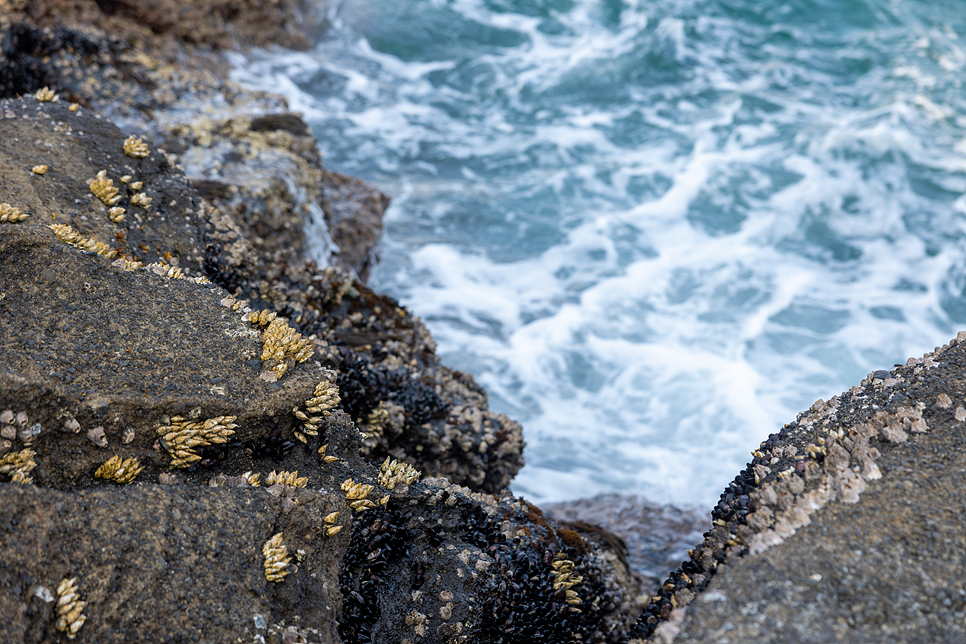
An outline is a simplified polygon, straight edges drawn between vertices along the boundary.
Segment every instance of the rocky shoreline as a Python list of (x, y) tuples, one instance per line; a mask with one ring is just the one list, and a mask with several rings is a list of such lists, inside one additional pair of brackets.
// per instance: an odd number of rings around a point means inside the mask
[(219, 50), (271, 44), (304, 47), (325, 25), (324, 16), (296, 0), (267, 3), (221, 0), (151, 3), (14, 0), (0, 12), (3, 46), (0, 62), (0, 430), (0, 640), (14, 642), (539, 642), (962, 641), (966, 627), (966, 549), (963, 430), (966, 413), (963, 338), (814, 407), (762, 444), (708, 517), (610, 495), (541, 510), (505, 490), (523, 463), (520, 425), (488, 409), (486, 394), (469, 376), (441, 365), (426, 327), (396, 302), (365, 287), (388, 198), (362, 182), (326, 170), (305, 123), (278, 97), (228, 83)]

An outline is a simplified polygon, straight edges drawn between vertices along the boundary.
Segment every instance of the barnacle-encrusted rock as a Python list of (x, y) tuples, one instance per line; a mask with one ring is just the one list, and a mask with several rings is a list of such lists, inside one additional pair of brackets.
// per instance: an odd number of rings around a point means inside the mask
[(237, 426), (234, 422), (237, 418), (233, 416), (220, 416), (197, 422), (193, 422), (179, 416), (170, 417), (169, 423), (160, 425), (157, 429), (157, 433), (166, 446), (165, 448), (172, 457), (171, 467), (188, 467), (193, 463), (202, 459), (194, 448), (225, 443), (232, 434)]
[(114, 186), (113, 180), (108, 177), (106, 170), (100, 170), (97, 174), (95, 178), (90, 181), (90, 191), (106, 205), (111, 206), (115, 205), (121, 198), (118, 188)]
[(57, 586), (57, 618), (55, 624), (56, 629), (65, 633), (69, 639), (74, 639), (87, 618), (82, 612), (87, 602), (80, 600), (80, 594), (77, 587), (77, 577), (65, 579)]
[[(713, 526), (680, 569), (673, 572), (641, 616), (635, 635), (649, 641), (725, 642), (924, 641), (953, 641), (966, 636), (966, 623), (956, 621), (961, 610), (945, 599), (951, 592), (966, 595), (964, 581), (949, 571), (966, 566), (966, 550), (938, 547), (934, 544), (966, 541), (966, 529), (958, 518), (950, 521), (949, 506), (966, 502), (959, 476), (953, 473), (965, 456), (960, 422), (952, 401), (963, 398), (959, 384), (966, 373), (966, 333), (961, 333), (950, 344), (893, 370), (875, 372), (850, 390), (827, 401), (819, 401), (757, 447), (750, 465), (728, 486), (712, 514)], [(750, 615), (751, 619), (734, 619), (734, 615)]]
[(122, 460), (119, 455), (115, 455), (99, 467), (95, 473), (95, 477), (110, 480), (122, 484), (131, 483), (144, 468), (140, 464), (137, 458), (131, 457)]
[(271, 582), (280, 582), (290, 573), (289, 566), (291, 563), (291, 557), (288, 553), (286, 545), (282, 543), (283, 533), (276, 534), (263, 545), (262, 551), (264, 558), (264, 567), (266, 579)]
[[(146, 158), (150, 153), (148, 145), (139, 137), (133, 135), (124, 140), (123, 146), (123, 150), (126, 155), (136, 158)], [(136, 190), (140, 188), (133, 188)]]
[(0, 203), (0, 223), (14, 223), (26, 219), (29, 215), (23, 213), (18, 209), (6, 203)]

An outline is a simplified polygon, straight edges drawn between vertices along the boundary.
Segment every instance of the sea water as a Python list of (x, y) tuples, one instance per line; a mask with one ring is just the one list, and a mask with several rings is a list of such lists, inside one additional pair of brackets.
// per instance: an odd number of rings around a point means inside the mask
[(762, 440), (811, 404), (849, 389), (872, 370), (885, 369), (942, 344), (966, 326), (966, 102), (966, 12), (960, 2), (917, 0), (348, 0), (327, 6), (330, 27), (311, 51), (260, 50), (233, 59), (237, 81), (284, 94), (311, 125), (330, 169), (364, 178), (393, 197), (372, 286), (394, 296), (429, 325), (445, 364), (472, 374), (490, 392), (490, 406), (524, 423), (527, 463), (512, 488), (538, 504), (616, 491), (668, 502), (710, 505)]

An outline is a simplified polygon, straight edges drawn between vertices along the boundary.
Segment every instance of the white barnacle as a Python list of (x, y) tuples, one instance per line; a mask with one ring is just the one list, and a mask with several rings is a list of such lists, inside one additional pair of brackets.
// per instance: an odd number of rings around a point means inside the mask
[(264, 544), (262, 549), (264, 560), (264, 567), (266, 579), (271, 582), (278, 582), (291, 572), (288, 567), (291, 562), (291, 558), (288, 553), (287, 548), (282, 542), (283, 534), (280, 532), (275, 535)]
[(125, 208), (119, 207), (112, 207), (109, 211), (109, 217), (112, 222), (117, 223), (121, 222), (125, 218), (126, 212)]
[(82, 612), (87, 603), (80, 599), (80, 594), (77, 588), (77, 577), (65, 579), (60, 583), (57, 589), (58, 598), (57, 603), (57, 618), (55, 624), (57, 630), (66, 633), (69, 639), (73, 639), (86, 620), (86, 616)]
[(129, 183), (129, 188), (134, 191), (139, 191), (142, 189), (143, 185), (143, 181), (134, 181)]
[(124, 141), (123, 146), (124, 153), (129, 156), (136, 158), (144, 158), (149, 156), (150, 152), (147, 144), (143, 142), (141, 138), (131, 135)]

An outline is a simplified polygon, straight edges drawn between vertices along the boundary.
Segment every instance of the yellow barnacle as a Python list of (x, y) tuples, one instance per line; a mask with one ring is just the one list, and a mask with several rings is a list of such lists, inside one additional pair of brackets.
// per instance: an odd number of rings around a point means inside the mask
[(329, 526), (325, 528), (325, 536), (330, 537), (335, 535), (340, 532), (344, 527), (340, 525), (335, 526)]
[(157, 428), (157, 434), (165, 443), (167, 451), (174, 456), (171, 467), (188, 467), (192, 463), (202, 458), (191, 450), (194, 447), (225, 443), (236, 427), (236, 416), (219, 416), (200, 422), (192, 422), (176, 416), (171, 418), (169, 425), (162, 425)]
[(308, 481), (308, 477), (299, 477), (297, 469), (295, 472), (283, 471), (277, 473), (273, 470), (266, 478), (265, 485), (269, 487), (275, 484), (279, 484), (294, 487), (306, 487)]
[(324, 456), (326, 452), (328, 445), (329, 444), (324, 444), (318, 449), (318, 453), (320, 456)]
[(36, 463), (32, 458), (37, 454), (29, 448), (16, 452), (11, 452), (0, 459), (0, 474), (10, 476), (13, 481), (20, 483), (29, 483), (33, 481), (27, 475), (36, 467)]
[(336, 462), (340, 460), (339, 457), (338, 457), (330, 455), (328, 456), (324, 456), (322, 460), (326, 463), (331, 463)]
[(399, 483), (410, 484), (418, 480), (421, 475), (420, 472), (407, 463), (398, 461), (391, 459), (387, 456), (386, 460), (382, 463), (378, 480), (379, 484), (384, 487), (391, 490), (395, 488)]
[(126, 212), (125, 208), (119, 207), (112, 207), (109, 211), (109, 217), (112, 222), (117, 223), (121, 222), (125, 218)]
[(129, 188), (134, 191), (139, 191), (142, 189), (143, 185), (143, 181), (134, 181), (129, 184)]
[(246, 316), (247, 321), (258, 326), (268, 326), (277, 316), (276, 312), (265, 309), (260, 311), (250, 311)]
[(152, 198), (147, 196), (145, 193), (141, 192), (134, 195), (130, 200), (131, 204), (146, 209), (149, 207), (152, 201)]
[(43, 176), (48, 170), (48, 165), (37, 165), (32, 168), (32, 173)]
[(250, 486), (256, 487), (260, 485), (260, 474), (249, 471), (242, 474)]
[(293, 408), (293, 414), (300, 420), (304, 421), (308, 421), (309, 417), (298, 409), (299, 408)]
[(287, 547), (282, 542), (282, 533), (277, 533), (263, 545), (264, 568), (266, 579), (271, 582), (278, 582), (291, 572), (288, 567), (291, 562), (291, 558), (287, 551)]
[(351, 501), (363, 499), (374, 489), (374, 485), (356, 483), (351, 479), (346, 479), (341, 486), (342, 491), (346, 494), (346, 498)]
[(55, 102), (59, 100), (58, 95), (52, 90), (46, 86), (36, 91), (35, 95), (36, 99), (41, 102)]
[(99, 467), (95, 473), (95, 478), (101, 478), (124, 484), (132, 482), (140, 472), (144, 469), (136, 458), (132, 457), (122, 460), (119, 455), (115, 455)]
[(327, 524), (334, 524), (340, 512), (336, 511), (324, 516), (323, 521)]
[(352, 509), (359, 512), (376, 507), (375, 503), (367, 499), (359, 499), (361, 500), (350, 501), (349, 504)]
[(90, 191), (106, 205), (111, 206), (115, 205), (121, 198), (118, 189), (114, 185), (112, 179), (108, 178), (105, 170), (99, 171), (94, 179), (90, 181)]
[(329, 416), (332, 410), (336, 408), (340, 404), (341, 400), (335, 372), (329, 370), (325, 370), (324, 378), (316, 387), (313, 394), (313, 397), (305, 401), (306, 408), (309, 412), (316, 413), (320, 413), (324, 416)]
[(124, 141), (123, 146), (124, 153), (129, 156), (136, 158), (144, 158), (149, 156), (150, 152), (147, 144), (143, 142), (141, 138), (131, 135)]
[(62, 242), (88, 252), (94, 252), (109, 259), (112, 259), (117, 256), (117, 251), (106, 244), (89, 238), (85, 238), (75, 231), (69, 225), (63, 224), (50, 224), (49, 226), (57, 235)]
[(79, 108), (80, 107), (79, 103), (73, 102), (69, 104), (68, 110), (72, 112), (76, 112)]
[(0, 223), (13, 223), (18, 222), (28, 217), (29, 215), (23, 213), (18, 209), (6, 203), (0, 203)]
[(82, 614), (83, 609), (87, 603), (80, 600), (80, 594), (77, 588), (77, 578), (65, 579), (58, 585), (57, 592), (58, 596), (57, 607), (57, 618), (55, 624), (57, 630), (66, 633), (69, 639), (74, 639), (77, 633), (86, 620), (86, 616)]

